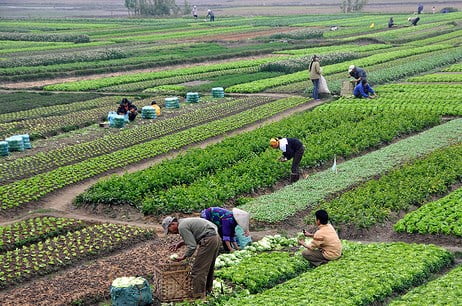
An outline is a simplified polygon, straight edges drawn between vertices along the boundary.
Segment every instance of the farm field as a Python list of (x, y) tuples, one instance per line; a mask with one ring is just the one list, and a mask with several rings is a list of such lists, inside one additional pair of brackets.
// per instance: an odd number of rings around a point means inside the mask
[[(434, 298), (453, 305), (462, 304), (462, 293), (458, 279), (462, 262), (462, 22), (462, 13), (423, 14), (418, 26), (410, 26), (407, 13), (393, 14), (397, 27), (387, 28), (388, 14), (359, 13), (279, 16), (223, 17), (214, 22), (184, 18), (96, 18), (0, 19), (0, 136), (13, 150), (0, 151), (0, 303), (0, 305), (108, 305), (111, 280), (121, 276), (142, 275), (152, 282), (155, 266), (169, 260), (167, 246), (177, 241), (177, 237), (163, 237), (159, 223), (165, 215), (197, 216), (202, 209), (213, 206), (242, 208), (251, 214), (251, 230), (255, 243), (245, 250), (218, 256), (216, 275), (218, 288), (203, 305), (312, 305), (324, 302), (334, 305), (435, 305)], [(313, 214), (318, 209), (326, 209), (345, 246), (342, 258), (314, 269), (301, 257), (296, 238), (302, 228), (313, 230)], [(278, 163), (279, 152), (268, 147), (270, 137), (296, 137), (306, 145), (300, 181), (289, 184), (290, 163)], [(363, 67), (378, 96), (374, 99), (358, 99), (340, 95), (351, 64)], [(306, 69), (313, 54), (318, 55), (331, 93), (316, 101), (311, 98), (312, 86)], [(121, 128), (108, 127), (108, 113), (116, 110), (123, 97), (133, 101), (140, 114)], [(154, 99), (161, 108), (162, 114), (151, 120), (142, 115)], [(25, 134), (20, 146), (9, 137)], [(443, 288), (452, 288), (447, 296), (436, 295)]]

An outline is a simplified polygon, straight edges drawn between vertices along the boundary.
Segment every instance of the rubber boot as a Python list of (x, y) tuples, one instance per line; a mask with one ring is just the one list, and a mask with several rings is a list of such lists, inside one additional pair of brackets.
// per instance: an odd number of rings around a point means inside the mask
[(297, 182), (299, 180), (300, 176), (300, 174), (298, 173), (291, 173), (290, 180), (291, 183)]

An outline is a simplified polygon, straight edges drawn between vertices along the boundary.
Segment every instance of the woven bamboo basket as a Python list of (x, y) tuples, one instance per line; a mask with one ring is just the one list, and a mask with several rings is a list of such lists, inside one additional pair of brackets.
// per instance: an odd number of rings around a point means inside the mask
[(187, 263), (170, 263), (166, 264), (160, 264), (154, 267), (154, 274), (155, 294), (161, 302), (168, 302), (181, 301), (185, 299), (192, 298), (192, 285), (190, 275), (191, 266)]

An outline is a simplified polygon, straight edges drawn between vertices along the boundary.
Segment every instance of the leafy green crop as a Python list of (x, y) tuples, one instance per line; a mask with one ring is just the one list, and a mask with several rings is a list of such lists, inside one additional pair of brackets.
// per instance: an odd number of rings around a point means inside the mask
[(373, 177), (383, 174), (400, 164), (422, 156), (442, 147), (457, 143), (462, 131), (462, 120), (458, 119), (441, 125), (419, 134), (390, 145), (379, 150), (337, 165), (338, 173), (334, 173), (329, 169), (312, 175), (307, 178), (271, 194), (262, 196), (240, 207), (249, 212), (255, 220), (273, 223), (285, 220), (300, 211), (316, 207), (320, 201), (339, 192)]
[(254, 305), (317, 305), (321, 304), (332, 305), (368, 305), (376, 302), (380, 302), (395, 292), (399, 292), (418, 284), (429, 277), (430, 273), (435, 272), (451, 263), (453, 256), (447, 250), (431, 245), (425, 245), (398, 243), (372, 243), (367, 245), (357, 244), (349, 244), (345, 249), (341, 258), (306, 272), (273, 288), (258, 294), (235, 298), (225, 301), (222, 305), (237, 305), (241, 306)]
[(453, 235), (462, 237), (462, 187), (451, 193), (447, 196), (434, 202), (428, 203), (422, 206), (415, 211), (408, 214), (402, 219), (395, 224), (394, 228), (397, 232), (401, 232), (425, 234), (438, 234)]

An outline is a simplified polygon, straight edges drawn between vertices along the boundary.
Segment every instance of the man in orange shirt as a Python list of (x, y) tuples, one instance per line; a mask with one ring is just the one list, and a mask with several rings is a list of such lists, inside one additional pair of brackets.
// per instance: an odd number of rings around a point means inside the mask
[(313, 234), (304, 231), (304, 235), (307, 237), (313, 237), (313, 240), (307, 245), (304, 240), (299, 240), (299, 244), (307, 248), (302, 253), (303, 257), (315, 266), (318, 266), (332, 260), (338, 259), (341, 255), (342, 251), (342, 244), (335, 230), (331, 224), (328, 224), (328, 213), (324, 210), (319, 210), (315, 212), (316, 220), (316, 225), (318, 226), (318, 230)]

